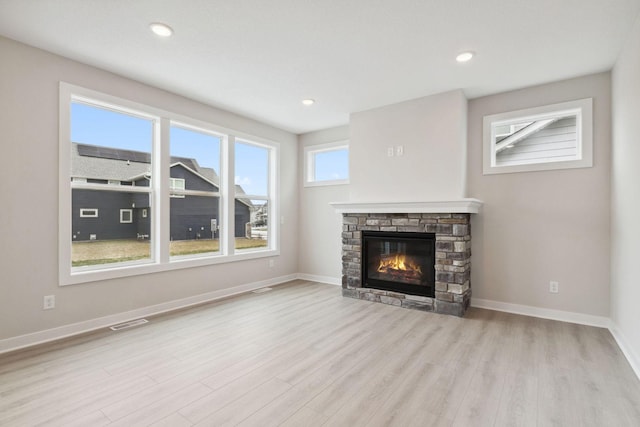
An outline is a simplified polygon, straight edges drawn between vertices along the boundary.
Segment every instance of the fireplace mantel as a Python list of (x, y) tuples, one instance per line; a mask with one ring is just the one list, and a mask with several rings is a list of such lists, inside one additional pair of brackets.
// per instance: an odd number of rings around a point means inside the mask
[(329, 203), (337, 212), (342, 214), (365, 213), (468, 213), (477, 214), (483, 203), (482, 201), (474, 198), (464, 198), (455, 200), (441, 201), (403, 202), (333, 202)]

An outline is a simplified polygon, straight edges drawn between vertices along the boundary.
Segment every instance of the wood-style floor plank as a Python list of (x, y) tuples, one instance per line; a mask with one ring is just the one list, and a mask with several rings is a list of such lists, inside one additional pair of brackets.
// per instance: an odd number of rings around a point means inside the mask
[(151, 318), (147, 325), (117, 332), (105, 330), (0, 356), (0, 426), (208, 426), (239, 425), (245, 427), (296, 426), (640, 426), (640, 383), (609, 332), (604, 329), (471, 308), (463, 319), (341, 297), (338, 287), (297, 280), (261, 294), (247, 294)]

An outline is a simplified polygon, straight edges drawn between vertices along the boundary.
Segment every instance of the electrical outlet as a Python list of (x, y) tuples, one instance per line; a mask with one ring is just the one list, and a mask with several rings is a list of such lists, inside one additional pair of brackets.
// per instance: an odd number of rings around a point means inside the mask
[(394, 147), (388, 147), (387, 150), (387, 156), (389, 157), (393, 157), (394, 155)]
[(268, 263), (270, 268), (273, 268), (275, 264), (275, 261), (273, 259), (269, 259), (269, 263)]
[(404, 151), (403, 146), (397, 146), (396, 149), (396, 156), (403, 156)]
[(46, 295), (48, 296), (44, 296), (43, 303), (43, 309), (45, 310), (54, 309), (55, 307), (55, 295)]
[(559, 293), (559, 283), (556, 281), (550, 281), (549, 286), (549, 292), (552, 293)]

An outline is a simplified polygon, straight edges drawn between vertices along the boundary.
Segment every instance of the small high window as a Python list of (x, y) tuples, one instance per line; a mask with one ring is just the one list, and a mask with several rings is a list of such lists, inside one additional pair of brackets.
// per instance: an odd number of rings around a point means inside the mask
[(98, 216), (98, 209), (93, 209), (81, 208), (80, 211), (80, 217), (87, 218), (97, 218)]
[(592, 98), (487, 116), (484, 119), (484, 155), (483, 170), (484, 174), (491, 174), (585, 167), (592, 167)]
[(337, 142), (305, 147), (304, 152), (304, 166), (305, 186), (337, 185), (349, 183), (349, 150), (347, 141), (341, 141)]
[(133, 210), (131, 209), (120, 209), (120, 223), (132, 223), (133, 221)]
[(185, 180), (181, 178), (170, 178), (170, 190), (185, 190)]

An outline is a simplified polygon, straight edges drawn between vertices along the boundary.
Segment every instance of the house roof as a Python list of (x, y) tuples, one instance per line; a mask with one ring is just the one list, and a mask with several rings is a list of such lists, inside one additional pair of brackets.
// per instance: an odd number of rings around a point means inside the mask
[[(127, 181), (144, 174), (150, 174), (151, 153), (78, 143), (72, 143), (72, 167), (71, 176), (93, 179), (106, 179)], [(215, 185), (219, 186), (219, 178), (214, 169), (199, 166), (197, 159), (173, 156), (170, 161), (172, 166), (178, 163), (204, 177)]]
[(527, 124), (527, 126), (496, 140), (496, 152), (499, 152), (507, 148), (512, 147), (516, 144), (524, 140), (554, 123), (559, 119), (556, 118), (547, 119), (537, 120)]
[(144, 156), (146, 153), (132, 151), (112, 149), (84, 144), (72, 143), (71, 158), (71, 176), (75, 178), (102, 179), (124, 181), (131, 181), (134, 177), (152, 173), (151, 172), (149, 159)]
[[(151, 158), (150, 153), (108, 147), (77, 143), (73, 142), (71, 151), (72, 163), (71, 177), (78, 178), (124, 181), (133, 181), (145, 176), (151, 176)], [(194, 173), (219, 188), (219, 176), (213, 168), (201, 167), (196, 159), (172, 156), (170, 160), (172, 167), (179, 165)], [(246, 191), (239, 185), (235, 185), (236, 195), (243, 195)], [(253, 206), (251, 200), (238, 197), (239, 201), (248, 206)]]

